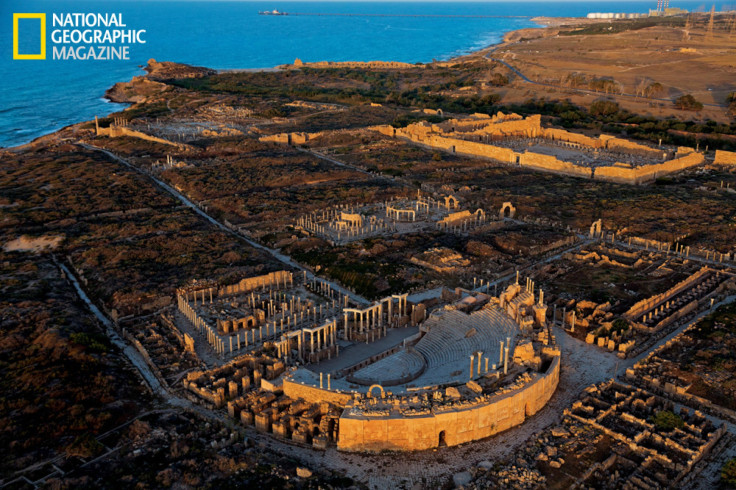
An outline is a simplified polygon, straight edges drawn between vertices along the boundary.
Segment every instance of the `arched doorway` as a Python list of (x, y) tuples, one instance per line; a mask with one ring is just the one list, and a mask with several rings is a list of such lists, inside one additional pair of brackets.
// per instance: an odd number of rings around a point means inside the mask
[(447, 446), (446, 439), (446, 435), (444, 430), (443, 430), (439, 432), (438, 441), (438, 447), (445, 447)]
[(507, 218), (505, 217), (512, 218), (515, 216), (516, 208), (509, 202), (504, 202), (499, 213), (499, 218), (502, 219)]

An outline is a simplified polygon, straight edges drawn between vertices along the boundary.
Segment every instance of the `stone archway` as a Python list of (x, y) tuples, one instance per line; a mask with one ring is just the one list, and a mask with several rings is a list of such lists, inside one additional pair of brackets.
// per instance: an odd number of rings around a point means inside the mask
[(368, 398), (372, 398), (372, 392), (374, 388), (378, 388), (380, 390), (380, 394), (381, 398), (385, 398), (385, 394), (384, 390), (381, 385), (377, 384), (374, 384), (369, 387), (367, 392), (367, 396)]
[(594, 222), (593, 222), (590, 228), (589, 235), (590, 238), (596, 238), (602, 235), (602, 220), (600, 219)]
[(475, 213), (476, 219), (486, 220), (485, 219), (486, 216), (484, 210), (479, 208), (480, 209), (477, 209)]
[(457, 209), (459, 204), (459, 203), (458, 199), (451, 195), (444, 198), (445, 202), (445, 206), (447, 210), (453, 209)]
[(512, 218), (515, 216), (516, 208), (509, 202), (504, 202), (499, 213), (499, 218), (503, 220), (506, 216), (506, 212), (508, 211), (508, 218)]
[(446, 434), (444, 430), (443, 430), (439, 432), (438, 437), (438, 447), (446, 447), (447, 445), (446, 438)]

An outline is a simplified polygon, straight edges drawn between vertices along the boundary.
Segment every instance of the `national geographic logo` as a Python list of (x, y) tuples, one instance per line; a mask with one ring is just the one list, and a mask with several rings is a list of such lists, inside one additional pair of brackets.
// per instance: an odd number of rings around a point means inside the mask
[[(51, 13), (50, 46), (52, 60), (130, 60), (130, 45), (147, 43), (144, 37), (146, 29), (131, 29), (123, 22), (122, 13)], [(46, 13), (13, 13), (13, 60), (46, 60), (47, 45), (46, 28)], [(35, 48), (37, 31), (39, 35), (39, 49)]]
[[(13, 13), (13, 59), (18, 60), (42, 60), (46, 59), (46, 13)], [(40, 25), (40, 52), (36, 53), (21, 53), (19, 46), (19, 24), (21, 19), (38, 20)]]

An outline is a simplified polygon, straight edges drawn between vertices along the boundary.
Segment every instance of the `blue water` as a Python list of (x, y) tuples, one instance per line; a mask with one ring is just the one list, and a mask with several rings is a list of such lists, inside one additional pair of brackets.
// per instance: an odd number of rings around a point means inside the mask
[[(110, 103), (103, 99), (104, 91), (115, 83), (143, 73), (141, 67), (150, 58), (201, 65), (219, 69), (236, 68), (261, 68), (291, 62), (297, 57), (304, 61), (387, 60), (418, 62), (447, 59), (500, 41), (506, 31), (533, 26), (530, 16), (585, 16), (589, 12), (646, 12), (656, 2), (560, 2), (556, 1), (538, 2), (286, 2), (275, 0), (266, 2), (206, 1), (0, 0), (0, 119), (0, 147), (21, 144), (70, 124), (122, 109), (123, 105)], [(52, 60), (48, 42), (46, 60), (12, 60), (12, 16), (13, 12), (45, 12), (47, 16), (47, 37), (51, 35), (51, 13), (78, 12), (120, 13), (128, 28), (146, 29), (146, 44), (130, 46), (130, 61), (88, 61)], [(260, 16), (257, 11), (276, 8), (288, 12), (350, 13), (404, 15), (494, 15), (529, 16), (524, 18), (350, 17), (312, 16)], [(28, 34), (21, 42), (21, 52), (28, 53), (38, 48), (39, 39)], [(691, 9), (701, 6), (700, 2), (674, 2), (670, 5)], [(21, 33), (33, 31), (33, 21), (21, 21)]]

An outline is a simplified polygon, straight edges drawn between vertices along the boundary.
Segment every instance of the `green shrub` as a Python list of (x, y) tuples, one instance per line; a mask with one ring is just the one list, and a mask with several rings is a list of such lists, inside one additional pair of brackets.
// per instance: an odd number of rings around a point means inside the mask
[(593, 115), (610, 115), (618, 113), (619, 109), (619, 104), (613, 101), (604, 100), (600, 100), (592, 103), (590, 107), (590, 113)]
[(732, 487), (736, 487), (736, 458), (732, 458), (724, 464), (721, 470), (721, 478), (724, 483)]
[(656, 413), (653, 418), (652, 421), (659, 430), (666, 431), (670, 431), (676, 428), (681, 428), (684, 426), (684, 422), (682, 418), (670, 411), (666, 410), (663, 410)]
[(109, 349), (109, 342), (105, 336), (98, 334), (89, 334), (85, 332), (75, 332), (70, 335), (70, 340), (75, 343), (83, 346), (95, 352), (107, 352)]

